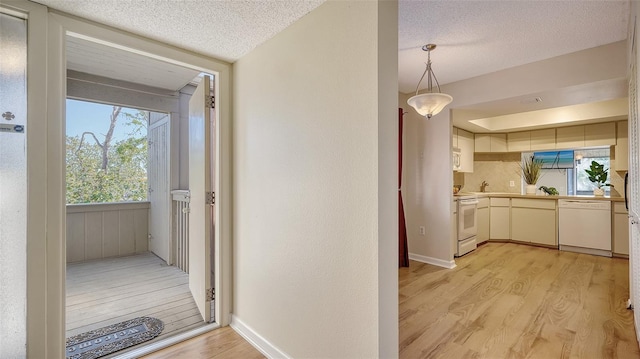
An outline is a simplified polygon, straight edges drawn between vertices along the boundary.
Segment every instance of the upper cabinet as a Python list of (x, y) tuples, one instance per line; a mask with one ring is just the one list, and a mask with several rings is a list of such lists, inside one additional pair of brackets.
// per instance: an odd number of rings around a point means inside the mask
[(531, 150), (531, 134), (529, 130), (524, 132), (515, 132), (507, 134), (507, 147), (509, 152), (525, 152)]
[(455, 127), (453, 127), (452, 130), (452, 147), (457, 148), (458, 146), (458, 131), (459, 129)]
[(616, 171), (628, 171), (628, 121), (621, 121), (616, 124), (617, 126), (617, 141), (614, 150), (615, 157), (614, 161), (614, 167)]
[(460, 172), (473, 172), (474, 158), (474, 137), (473, 133), (460, 129), (454, 127), (452, 133), (453, 133), (452, 138), (453, 147), (456, 147), (460, 149), (460, 168), (457, 170)]
[(460, 172), (473, 172), (474, 168), (474, 135), (470, 132), (458, 128), (458, 146), (461, 151)]
[(514, 132), (498, 134), (494, 133), (490, 134), (475, 133), (475, 152), (485, 153), (494, 152), (518, 152), (541, 151), (559, 149), (571, 149), (588, 147), (611, 146), (616, 146), (616, 151), (625, 152), (621, 155), (620, 168), (616, 165), (617, 170), (626, 170), (627, 154), (627, 134), (626, 121), (617, 122), (611, 122), (576, 126), (562, 127), (538, 130)]
[(475, 134), (475, 152), (507, 152), (507, 141), (506, 134)]
[(530, 150), (534, 151), (537, 150), (547, 150), (556, 148), (556, 130), (552, 128), (551, 129), (547, 129), (530, 131)]
[(585, 143), (584, 139), (585, 135), (585, 130), (584, 126), (572, 126), (568, 127), (561, 127), (556, 129), (556, 149), (580, 148), (585, 147)]
[(556, 134), (555, 129), (546, 129), (542, 130), (507, 133), (507, 146), (509, 152), (522, 152), (555, 149), (556, 143)]
[(607, 122), (609, 123), (604, 123), (585, 125), (585, 147), (606, 146), (611, 146), (616, 145), (616, 122)]
[(603, 123), (580, 126), (560, 127), (556, 129), (556, 148), (560, 149), (571, 148), (593, 147), (600, 146), (610, 146), (616, 144), (616, 127), (615, 122), (610, 122), (606, 123)]

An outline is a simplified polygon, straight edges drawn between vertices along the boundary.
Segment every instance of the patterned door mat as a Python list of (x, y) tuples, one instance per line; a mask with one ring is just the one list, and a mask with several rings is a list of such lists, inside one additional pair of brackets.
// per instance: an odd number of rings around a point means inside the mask
[(152, 339), (158, 336), (162, 331), (164, 327), (163, 322), (158, 319), (150, 317), (138, 317), (133, 319), (80, 334), (74, 336), (66, 339), (66, 359), (95, 359), (144, 342)]

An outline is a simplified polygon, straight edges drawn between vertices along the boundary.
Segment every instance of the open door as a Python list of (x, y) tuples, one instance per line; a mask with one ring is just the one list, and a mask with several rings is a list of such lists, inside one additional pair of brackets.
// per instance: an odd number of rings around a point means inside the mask
[(211, 317), (211, 301), (213, 297), (213, 290), (211, 286), (211, 259), (210, 254), (213, 235), (213, 205), (212, 146), (212, 122), (213, 118), (211, 114), (210, 78), (205, 76), (191, 97), (189, 104), (189, 179), (190, 201), (189, 230), (189, 287), (199, 310), (205, 322), (209, 322)]
[(150, 114), (151, 121), (148, 132), (148, 184), (149, 188), (148, 199), (150, 203), (149, 224), (149, 250), (161, 258), (170, 265), (174, 263), (173, 262), (170, 251), (170, 237), (171, 229), (169, 225), (171, 216), (171, 203), (169, 179), (170, 175), (169, 170), (169, 155), (170, 151), (169, 130), (169, 118), (168, 114), (152, 113)]

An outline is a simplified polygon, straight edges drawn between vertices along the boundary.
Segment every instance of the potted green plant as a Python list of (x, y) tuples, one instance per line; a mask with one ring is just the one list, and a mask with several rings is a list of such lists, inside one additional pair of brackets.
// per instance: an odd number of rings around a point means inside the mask
[(608, 178), (608, 169), (604, 168), (604, 165), (600, 164), (596, 161), (592, 161), (589, 169), (585, 169), (585, 171), (588, 175), (588, 179), (597, 187), (594, 190), (594, 196), (604, 196), (604, 186), (615, 187), (611, 184), (606, 182)]
[(520, 165), (522, 171), (522, 175), (525, 182), (527, 184), (526, 189), (526, 194), (536, 194), (536, 184), (541, 176), (542, 172), (541, 172), (543, 164), (542, 160), (536, 159), (532, 156), (531, 157), (525, 158)]

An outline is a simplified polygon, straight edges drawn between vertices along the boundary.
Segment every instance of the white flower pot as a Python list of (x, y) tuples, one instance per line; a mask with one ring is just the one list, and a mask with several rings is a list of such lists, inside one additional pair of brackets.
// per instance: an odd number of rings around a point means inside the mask
[(604, 196), (605, 193), (604, 188), (595, 188), (594, 191), (594, 196)]
[(526, 194), (531, 195), (535, 195), (536, 193), (536, 185), (534, 184), (530, 184), (526, 185)]

